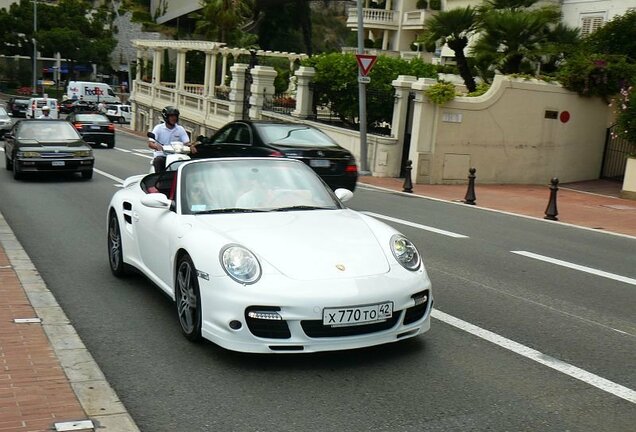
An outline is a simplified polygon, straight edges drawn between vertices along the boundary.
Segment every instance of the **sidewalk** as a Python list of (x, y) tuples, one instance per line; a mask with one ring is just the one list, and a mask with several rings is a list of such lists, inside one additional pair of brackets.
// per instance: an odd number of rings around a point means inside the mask
[[(557, 203), (559, 223), (566, 223), (603, 231), (636, 236), (636, 201), (618, 198), (619, 184), (602, 180), (559, 185)], [(550, 192), (548, 186), (530, 185), (480, 185), (478, 179), (475, 187), (476, 207), (490, 209), (543, 219), (548, 202)], [(413, 195), (460, 203), (464, 200), (468, 185), (418, 185), (413, 185)], [(403, 190), (403, 179), (368, 177), (370, 176), (359, 177), (358, 184), (382, 188), (387, 190), (399, 192)]]
[(138, 432), (137, 428), (82, 342), (69, 321), (8, 226), (0, 213), (0, 432), (88, 431), (121, 432)]

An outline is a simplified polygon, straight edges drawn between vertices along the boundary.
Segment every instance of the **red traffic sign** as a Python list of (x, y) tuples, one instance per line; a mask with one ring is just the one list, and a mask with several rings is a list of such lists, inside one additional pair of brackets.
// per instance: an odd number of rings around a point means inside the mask
[(356, 58), (359, 68), (361, 76), (367, 76), (375, 64), (377, 60), (377, 56), (373, 55), (360, 54), (356, 54)]

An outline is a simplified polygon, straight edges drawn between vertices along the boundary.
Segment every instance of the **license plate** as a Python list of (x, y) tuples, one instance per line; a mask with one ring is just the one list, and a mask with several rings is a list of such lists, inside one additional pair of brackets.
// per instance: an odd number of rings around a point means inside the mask
[(101, 128), (101, 126), (95, 125), (91, 125), (90, 129), (91, 128), (93, 130), (100, 130)]
[(65, 166), (65, 161), (52, 161), (52, 166)]
[(310, 166), (312, 167), (321, 168), (325, 168), (330, 167), (330, 162), (329, 160), (321, 159), (312, 159), (314, 160), (310, 160)]
[(323, 309), (323, 325), (332, 326), (350, 326), (376, 322), (383, 321), (392, 317), (393, 307), (393, 302), (385, 302), (377, 304), (358, 306), (335, 308), (327, 308)]

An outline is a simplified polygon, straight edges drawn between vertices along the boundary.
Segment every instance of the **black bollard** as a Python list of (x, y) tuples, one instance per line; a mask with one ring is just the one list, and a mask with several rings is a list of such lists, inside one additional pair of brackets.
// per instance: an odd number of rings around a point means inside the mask
[(475, 168), (470, 168), (469, 171), (468, 182), (468, 186), (464, 201), (465, 204), (474, 205), (476, 204), (475, 186), (476, 170)]
[(550, 196), (548, 205), (546, 209), (544, 218), (549, 220), (558, 221), (557, 214), (558, 216), (557, 203), (557, 195), (559, 179), (555, 177), (551, 179), (550, 192)]
[(405, 178), (403, 186), (403, 192), (412, 193), (413, 191), (413, 185), (411, 177), (412, 167), (412, 161), (408, 160), (406, 164), (405, 171)]

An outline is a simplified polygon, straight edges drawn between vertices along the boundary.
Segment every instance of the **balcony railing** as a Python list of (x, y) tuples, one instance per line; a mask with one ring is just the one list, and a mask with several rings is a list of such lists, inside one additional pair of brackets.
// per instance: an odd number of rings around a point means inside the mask
[[(364, 25), (369, 27), (378, 26), (382, 28), (389, 27), (397, 27), (399, 23), (398, 20), (398, 12), (393, 10), (376, 9), (370, 8), (365, 8), (363, 11), (363, 15)], [(349, 8), (348, 14), (347, 27), (357, 27), (357, 8)]]

